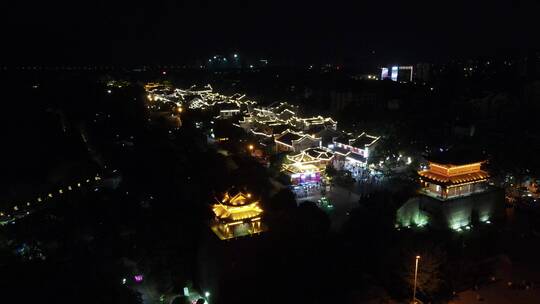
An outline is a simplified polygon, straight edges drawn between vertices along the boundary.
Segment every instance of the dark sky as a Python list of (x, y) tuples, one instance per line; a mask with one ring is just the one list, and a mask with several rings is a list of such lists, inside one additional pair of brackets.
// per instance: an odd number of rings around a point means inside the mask
[(181, 63), (188, 59), (235, 51), (262, 57), (308, 61), (363, 60), (375, 49), (377, 56), (406, 60), (436, 59), (451, 56), (494, 54), (508, 50), (516, 50), (539, 46), (540, 28), (538, 17), (540, 13), (540, 1), (529, 0), (487, 1), (476, 0), (462, 1), (294, 1), (266, 0), (250, 1), (242, 4), (232, 1), (148, 1), (144, 6), (131, 1), (25, 1), (19, 0), (0, 4), (2, 36), (1, 59), (3, 64), (37, 63)]

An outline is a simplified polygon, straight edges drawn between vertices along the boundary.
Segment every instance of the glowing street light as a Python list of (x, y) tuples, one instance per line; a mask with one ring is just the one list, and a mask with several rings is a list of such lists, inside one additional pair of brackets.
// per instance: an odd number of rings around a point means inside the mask
[(234, 53), (236, 54), (233, 54), (234, 59), (235, 58), (238, 58), (238, 54)]
[(206, 291), (205, 293), (205, 297), (209, 298), (208, 297), (210, 296), (210, 292)]
[(251, 143), (248, 147), (248, 148), (251, 152), (254, 148), (254, 147)]
[(413, 298), (412, 303), (414, 304), (418, 303), (416, 301), (416, 292), (417, 280), (418, 266), (420, 257), (421, 256), (417, 255), (415, 261), (415, 268), (414, 283), (413, 294)]

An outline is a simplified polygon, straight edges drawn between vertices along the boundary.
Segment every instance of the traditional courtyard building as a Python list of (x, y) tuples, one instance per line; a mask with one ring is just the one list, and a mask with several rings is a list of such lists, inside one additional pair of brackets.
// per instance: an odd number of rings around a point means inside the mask
[(287, 155), (286, 160), (282, 167), (283, 171), (290, 176), (292, 185), (299, 185), (313, 183), (321, 183), (321, 176), (324, 172), (328, 164), (331, 164), (334, 158), (334, 153), (326, 148), (318, 147), (316, 148), (310, 148), (296, 154), (291, 155)]
[(219, 115), (215, 118), (220, 119), (229, 119), (233, 117), (241, 114), (241, 106), (239, 103), (233, 102), (229, 102), (231, 103), (226, 103), (218, 104), (217, 106), (219, 109)]
[(503, 215), (504, 203), (504, 191), (489, 184), (489, 173), (483, 168), (486, 163), (485, 159), (463, 155), (447, 154), (428, 158), (429, 162), (428, 169), (418, 172), (420, 188), (418, 196), (411, 199), (400, 208), (397, 213), (397, 220), (400, 225), (408, 226), (412, 224), (421, 225), (429, 224), (438, 227), (449, 227), (459, 231), (472, 228), (471, 225), (482, 222), (488, 223), (499, 218)]
[(218, 237), (222, 240), (255, 234), (265, 231), (267, 229), (261, 221), (263, 211), (260, 206), (259, 200), (250, 193), (246, 191), (242, 191), (232, 188), (223, 194), (221, 198), (217, 198), (212, 207), (215, 217), (211, 224), (211, 228)]
[(439, 163), (434, 161), (430, 161), (428, 170), (418, 171), (423, 193), (439, 199), (446, 200), (456, 197), (469, 195), (480, 192), (487, 190), (489, 174), (481, 168), (485, 161), (479, 161), (471, 163), (465, 163), (459, 164)]
[(343, 169), (348, 170), (355, 176), (363, 169), (367, 167), (368, 159), (370, 154), (373, 150), (380, 139), (380, 137), (367, 134), (364, 132), (356, 137), (351, 134), (343, 134), (339, 137), (335, 137), (333, 143), (332, 148), (337, 155), (336, 166)]
[(275, 139), (276, 151), (281, 152), (289, 151), (294, 152), (299, 152), (309, 148), (321, 146), (321, 138), (317, 138), (313, 136), (299, 132), (295, 132), (289, 129), (278, 135)]

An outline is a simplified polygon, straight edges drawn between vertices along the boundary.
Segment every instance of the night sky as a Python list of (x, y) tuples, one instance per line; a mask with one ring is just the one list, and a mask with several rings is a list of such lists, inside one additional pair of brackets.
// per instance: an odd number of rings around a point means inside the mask
[(533, 47), (539, 47), (540, 27), (536, 18), (540, 12), (540, 1), (433, 1), (422, 3), (417, 1), (273, 1), (261, 0), (242, 4), (232, 1), (148, 1), (143, 6), (132, 1), (74, 1), (69, 2), (43, 1), (11, 1), (0, 4), (3, 43), (1, 60), (3, 64), (52, 63), (178, 63), (215, 54), (240, 53), (280, 60), (316, 61), (369, 60), (375, 50), (376, 56), (399, 60), (431, 60), (460, 56), (490, 55), (513, 50), (523, 50)]

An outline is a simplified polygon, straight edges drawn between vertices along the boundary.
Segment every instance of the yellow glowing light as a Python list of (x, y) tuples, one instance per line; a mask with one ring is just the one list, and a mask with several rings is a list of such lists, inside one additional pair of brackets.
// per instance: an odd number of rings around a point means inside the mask
[(457, 165), (446, 165), (430, 162), (429, 165), (430, 169), (429, 171), (446, 176), (453, 176), (471, 173), (479, 172), (481, 169), (481, 164), (484, 162), (479, 162), (468, 164), (456, 166)]
[(263, 211), (260, 207), (258, 201), (251, 201), (252, 193), (244, 193), (240, 192), (233, 197), (230, 197), (228, 193), (225, 193), (224, 198), (220, 201), (213, 205), (212, 209), (218, 221), (224, 223), (233, 221), (233, 222), (246, 219), (251, 219), (259, 216)]

